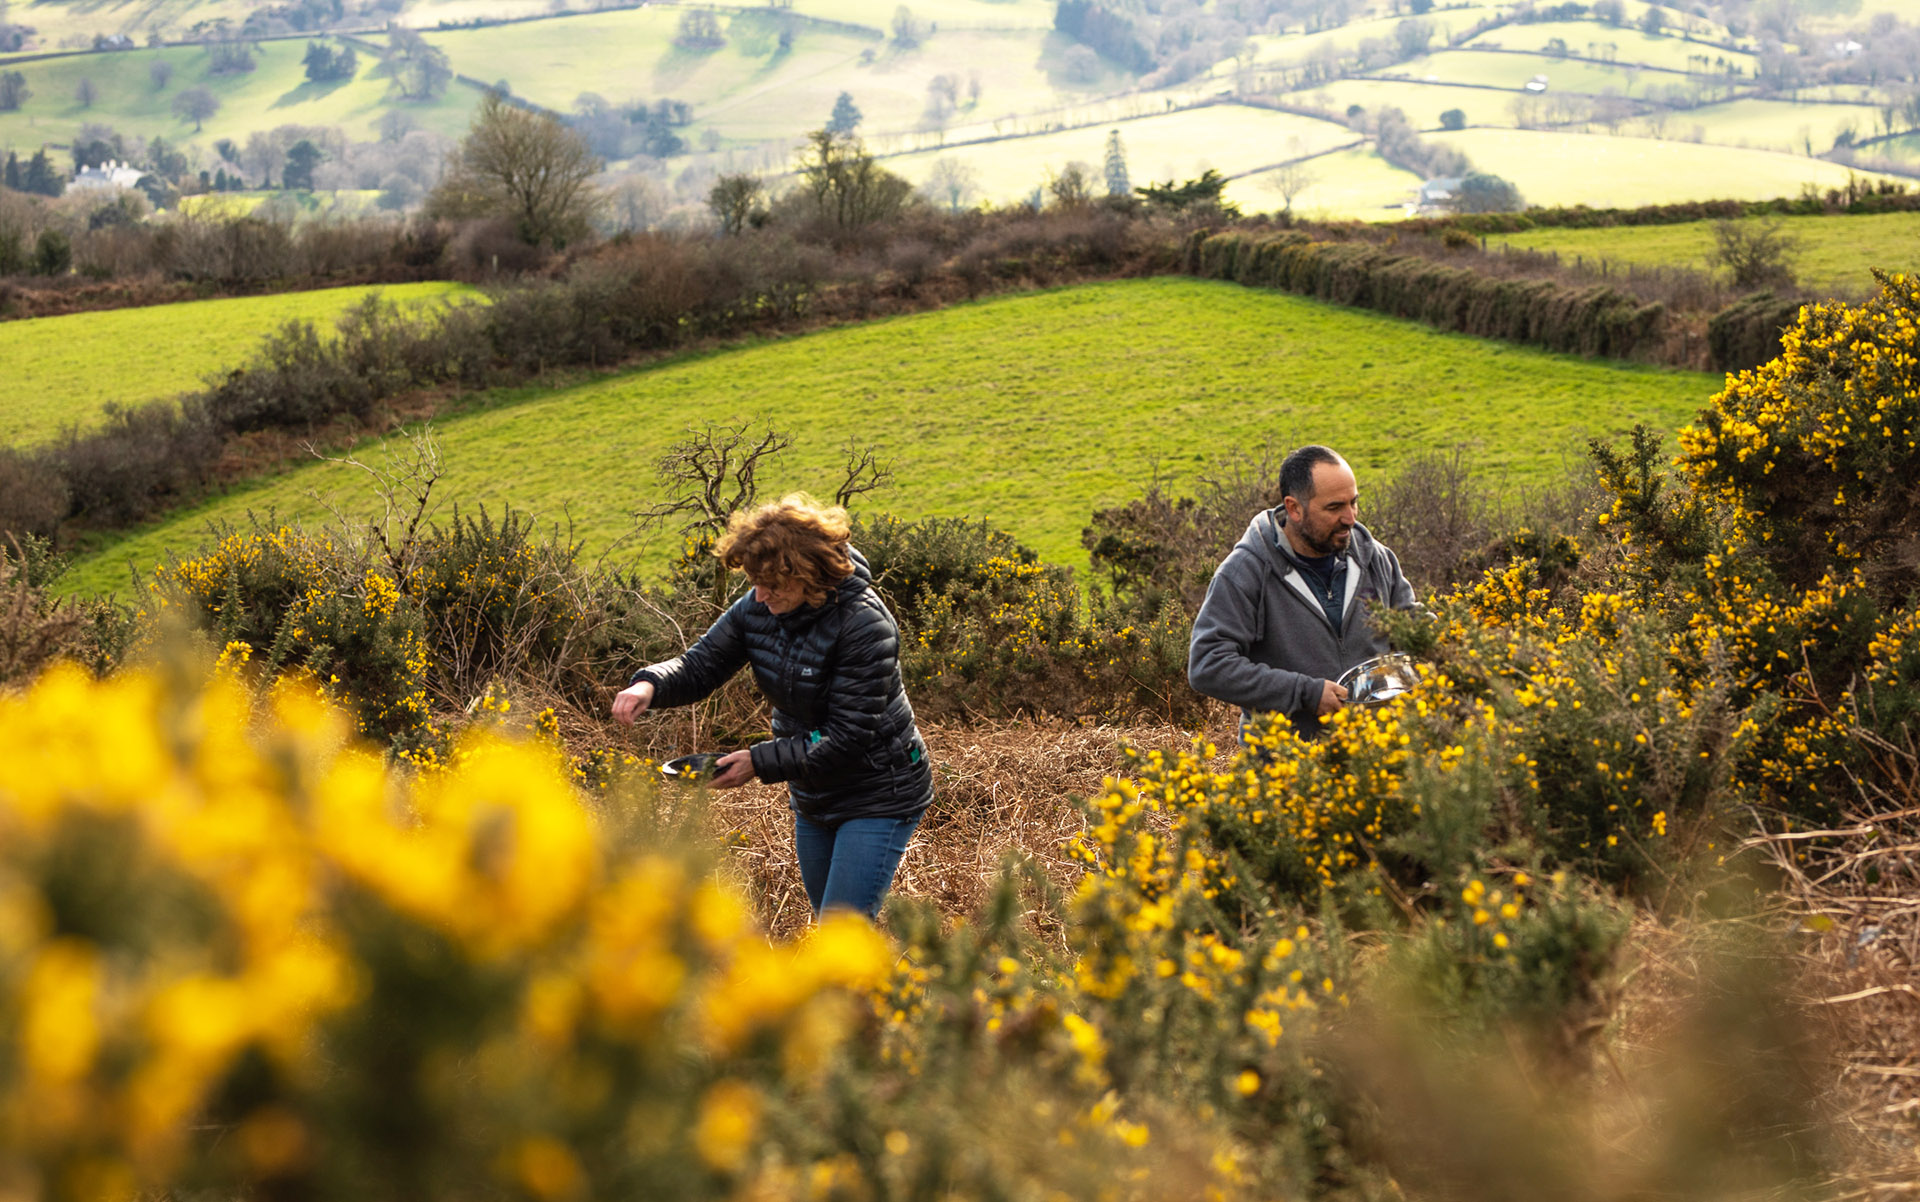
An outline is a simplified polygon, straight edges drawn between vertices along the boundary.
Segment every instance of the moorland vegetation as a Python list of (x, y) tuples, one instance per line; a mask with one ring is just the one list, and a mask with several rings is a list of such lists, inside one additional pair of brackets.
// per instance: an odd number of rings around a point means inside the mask
[[(21, 1036), (0, 1077), (14, 1110), (6, 1171), (48, 1195), (209, 1187), (312, 1196), (1061, 1197), (1732, 1197), (1897, 1185), (1913, 1179), (1909, 968), (1915, 751), (1914, 478), (1920, 284), (1893, 274), (1872, 299), (1803, 309), (1775, 360), (1732, 376), (1668, 449), (1654, 431), (1592, 448), (1592, 484), (1528, 514), (1493, 514), (1468, 465), (1441, 457), (1385, 490), (1381, 532), (1419, 560), (1429, 612), (1379, 616), (1426, 665), (1422, 687), (1382, 707), (1344, 711), (1312, 742), (1270, 723), (1228, 743), (1231, 720), (1180, 691), (1184, 627), (1213, 558), (1271, 486), (1258, 461), (1184, 498), (1165, 488), (1095, 517), (1086, 536), (1100, 577), (1071, 578), (981, 525), (867, 516), (858, 535), (902, 621), (910, 687), (944, 759), (913, 882), (971, 880), (973, 906), (898, 899), (880, 931), (842, 921), (772, 942), (798, 925), (764, 797), (713, 805), (663, 789), (649, 762), (667, 747), (752, 739), (762, 719), (739, 687), (624, 742), (601, 715), (622, 668), (683, 641), (731, 590), (708, 548), (729, 496), (750, 504), (761, 458), (732, 454), (711, 490), (723, 434), (676, 459), (686, 553), (663, 579), (625, 580), (578, 565), (571, 545), (503, 515), (431, 520), (432, 455), (395, 473), (385, 518), (335, 529), (243, 528), (152, 580), (137, 615), (54, 600), (58, 560), (32, 541), (11, 552), (0, 819), (7, 826), (0, 998)], [(1102, 780), (1097, 756), (1063, 833), (1044, 714), (1129, 722), (1136, 738)], [(838, 493), (870, 499), (875, 463), (855, 455)], [(982, 865), (979, 839), (1026, 853)]]

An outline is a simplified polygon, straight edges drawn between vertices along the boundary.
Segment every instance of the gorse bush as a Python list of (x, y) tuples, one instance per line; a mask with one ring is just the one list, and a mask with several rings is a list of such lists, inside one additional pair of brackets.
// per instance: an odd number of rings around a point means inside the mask
[(6, 1142), (7, 1168), (46, 1197), (81, 1198), (174, 1184), (339, 1197), (567, 1196), (587, 1191), (718, 1198), (763, 1162), (762, 1138), (781, 1129), (781, 1082), (813, 1083), (891, 963), (885, 940), (859, 919), (831, 922), (799, 948), (771, 948), (745, 922), (746, 908), (688, 852), (627, 847), (581, 803), (551, 749), (484, 736), (464, 742), (449, 769), (400, 782), (347, 742), (344, 719), (294, 680), (257, 699), (229, 673), (183, 696), (144, 672), (97, 684), (64, 669), (6, 703), (7, 748), (0, 774), (11, 929), (0, 993), (23, 1052), (0, 1068), (0, 1084), (23, 1117)]

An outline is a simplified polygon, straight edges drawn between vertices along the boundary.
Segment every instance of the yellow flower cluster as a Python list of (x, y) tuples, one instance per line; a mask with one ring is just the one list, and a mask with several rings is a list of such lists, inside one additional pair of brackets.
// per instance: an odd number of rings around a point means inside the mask
[[(757, 932), (741, 899), (688, 856), (656, 849), (632, 856), (612, 844), (550, 747), (479, 734), (444, 772), (406, 777), (352, 741), (350, 721), (306, 683), (285, 678), (258, 699), (232, 671), (214, 672), (197, 692), (172, 694), (161, 675), (131, 672), (101, 682), (63, 666), (0, 705), (0, 1001), (13, 1051), (0, 1059), (0, 1112), (11, 1131), (8, 1172), (51, 1196), (119, 1196), (182, 1178), (295, 1182), (337, 1160), (395, 1175), (463, 1156), (540, 1197), (582, 1196), (640, 1162), (743, 1173), (758, 1153), (763, 1094), (810, 1081), (893, 965), (887, 942), (861, 918), (833, 919), (796, 946), (773, 945)], [(395, 1150), (365, 1108), (396, 1088), (414, 1116), (419, 1147)], [(603, 1116), (652, 1106), (659, 1125), (609, 1145)], [(419, 1066), (405, 1086), (388, 1077), (397, 1053)]]
[(1806, 306), (1783, 335), (1781, 356), (1730, 378), (1697, 424), (1680, 432), (1681, 463), (1698, 495), (1722, 505), (1734, 520), (1735, 535), (1763, 544), (1776, 543), (1846, 561), (1871, 550), (1864, 544), (1893, 538), (1901, 523), (1886, 520), (1913, 515), (1902, 467), (1911, 463), (1920, 444), (1920, 277), (1882, 274), (1879, 294), (1859, 306), (1834, 301)]

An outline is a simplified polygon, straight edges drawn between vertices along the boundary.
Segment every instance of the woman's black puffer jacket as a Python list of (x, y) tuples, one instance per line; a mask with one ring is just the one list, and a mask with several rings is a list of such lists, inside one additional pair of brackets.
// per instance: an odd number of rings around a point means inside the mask
[(824, 602), (775, 615), (748, 590), (683, 656), (642, 669), (632, 679), (655, 684), (654, 707), (686, 705), (709, 696), (744, 665), (751, 665), (759, 689), (770, 702), (772, 739), (751, 747), (752, 764), (760, 781), (789, 783), (793, 809), (809, 819), (833, 824), (853, 818), (905, 818), (920, 815), (932, 798), (932, 771), (901, 678), (897, 624), (871, 584), (871, 572), (863, 557), (850, 550), (855, 570)]

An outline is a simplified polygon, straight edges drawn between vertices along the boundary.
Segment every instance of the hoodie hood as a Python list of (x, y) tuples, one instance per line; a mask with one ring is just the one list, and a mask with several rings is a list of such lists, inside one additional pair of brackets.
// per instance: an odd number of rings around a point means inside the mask
[[(1286, 522), (1284, 509), (1278, 507), (1255, 514), (1235, 548), (1243, 549), (1270, 567), (1278, 575), (1283, 577), (1298, 567), (1299, 556), (1283, 532)], [(1355, 523), (1347, 549), (1337, 554), (1339, 559), (1354, 561), (1364, 571), (1369, 570), (1376, 553), (1376, 541), (1364, 525)]]

